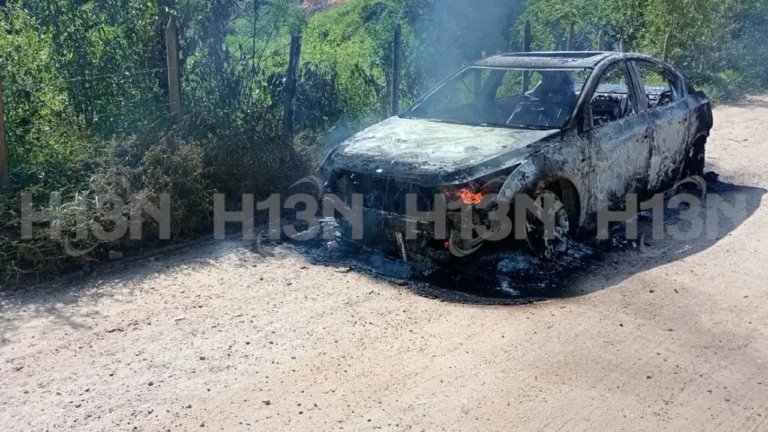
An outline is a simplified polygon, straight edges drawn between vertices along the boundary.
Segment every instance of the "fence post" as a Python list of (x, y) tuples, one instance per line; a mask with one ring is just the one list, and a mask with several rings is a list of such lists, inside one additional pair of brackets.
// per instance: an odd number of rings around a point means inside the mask
[(606, 49), (606, 45), (605, 34), (603, 30), (600, 30), (600, 31), (598, 35), (598, 51), (605, 51)]
[(624, 53), (627, 52), (627, 42), (624, 36), (621, 36), (619, 42), (620, 52)]
[(392, 80), (392, 115), (399, 115), (399, 94), (401, 67), (401, 33), (402, 29), (400, 23), (397, 23), (394, 30), (393, 53)]
[(9, 179), (8, 158), (8, 154), (5, 139), (4, 112), (3, 101), (3, 88), (2, 81), (0, 78), (0, 186), (8, 186), (10, 182)]
[[(531, 52), (531, 40), (532, 38), (531, 25), (529, 20), (526, 20), (524, 28), (524, 32), (522, 44), (522, 52)], [(522, 92), (525, 93), (529, 90), (530, 82), (530, 74), (526, 71), (523, 72)]]
[(180, 124), (182, 120), (181, 89), (180, 82), (178, 39), (178, 29), (173, 16), (171, 16), (166, 29), (166, 42), (167, 68), (169, 91), (169, 102), (170, 110), (173, 116), (173, 120), (175, 124)]
[(290, 53), (287, 77), (286, 76), (284, 110), (284, 134), (287, 146), (293, 146), (294, 124), (294, 108), (296, 95), (299, 64), (301, 48), (301, 41), (302, 37), (299, 35), (291, 35)]
[(574, 23), (571, 23), (569, 28), (569, 32), (568, 34), (566, 50), (569, 51), (574, 51), (575, 49), (575, 28)]

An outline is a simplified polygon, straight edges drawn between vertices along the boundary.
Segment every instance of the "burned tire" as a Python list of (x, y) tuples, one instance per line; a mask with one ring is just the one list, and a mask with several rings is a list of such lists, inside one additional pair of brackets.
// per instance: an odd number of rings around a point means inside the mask
[(682, 173), (682, 178), (694, 176), (701, 176), (704, 174), (706, 149), (706, 137), (700, 137), (693, 143), (688, 151), (685, 161)]
[[(526, 233), (526, 243), (531, 253), (542, 259), (550, 260), (567, 251), (571, 229), (571, 225), (567, 209), (560, 196), (551, 190), (544, 190), (535, 199), (536, 208), (535, 212), (528, 211), (525, 223)], [(545, 220), (553, 222), (548, 229)]]

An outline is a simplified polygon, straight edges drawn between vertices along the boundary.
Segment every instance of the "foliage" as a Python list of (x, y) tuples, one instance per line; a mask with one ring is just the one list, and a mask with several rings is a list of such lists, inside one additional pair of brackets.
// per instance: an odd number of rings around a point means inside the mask
[[(598, 33), (603, 32), (610, 49), (619, 49), (619, 38), (626, 38), (628, 49), (666, 58), (697, 85), (709, 90), (715, 101), (727, 100), (749, 91), (756, 91), (766, 86), (768, 51), (766, 47), (768, 12), (764, 0), (529, 0), (524, 18), (530, 20), (533, 30), (534, 48), (541, 50), (562, 49), (570, 24), (574, 23), (577, 36), (577, 49), (597, 49)], [(522, 35), (522, 19), (516, 29), (516, 34)]]
[[(231, 2), (115, 0), (111, 2), (18, 0), (5, 3), (0, 16), (0, 73), (5, 89), (5, 115), (13, 185), (0, 197), (0, 273), (50, 273), (105, 256), (107, 249), (119, 249), (134, 245), (128, 238), (106, 243), (89, 236), (78, 241), (73, 212), (87, 207), (89, 220), (100, 223), (107, 209), (97, 204), (99, 195), (114, 194), (127, 201), (134, 194), (156, 200), (160, 193), (169, 193), (173, 202), (173, 238), (201, 231), (211, 222), (212, 193), (219, 191), (236, 197), (245, 192), (265, 196), (305, 173), (303, 156), (283, 142), (281, 110), (284, 47), (277, 48), (288, 35), (292, 21), (301, 25), (305, 16), (286, 2)], [(46, 207), (49, 193), (61, 193), (64, 207), (49, 211), (62, 211), (62, 239), (52, 238), (45, 229), (37, 230), (33, 240), (20, 240), (20, 195), (23, 190), (35, 194), (37, 206)], [(165, 65), (165, 27), (172, 15), (179, 24), (183, 81), (184, 123), (175, 126), (170, 123)], [(303, 111), (299, 117), (302, 127), (326, 127), (329, 119)], [(249, 50), (236, 29), (249, 26)], [(313, 103), (322, 96), (303, 90), (302, 98)], [(68, 246), (89, 252), (78, 257), (65, 253)], [(330, 87), (320, 76), (312, 81), (324, 88)], [(152, 243), (158, 237), (150, 235), (143, 241)], [(322, 110), (334, 111), (319, 101)], [(149, 223), (146, 233), (155, 231)]]
[[(21, 190), (14, 188), (14, 192), (0, 196), (0, 203), (5, 211), (0, 228), (0, 273), (4, 280), (18, 274), (46, 274), (72, 268), (106, 256), (109, 250), (117, 250), (137, 244), (127, 235), (113, 241), (98, 239), (89, 229), (84, 233), (78, 233), (79, 214), (85, 216), (87, 226), (99, 226), (110, 232), (115, 228), (109, 212), (116, 212), (127, 219), (131, 217), (130, 204), (142, 199), (157, 205), (161, 194), (169, 194), (172, 204), (172, 237), (177, 239), (181, 235), (199, 230), (208, 221), (209, 205), (212, 201), (212, 192), (206, 179), (201, 144), (181, 142), (165, 135), (157, 142), (157, 136), (149, 135), (145, 137), (121, 137), (106, 143), (101, 156), (95, 161), (86, 182), (77, 188), (77, 192), (64, 194), (59, 204), (53, 206), (47, 189), (39, 187), (28, 187), (24, 190), (35, 198), (36, 207), (45, 212), (58, 215), (60, 236), (52, 235), (48, 224), (34, 229), (32, 239), (21, 238)], [(158, 240), (158, 224), (142, 214), (142, 237), (151, 242)], [(119, 208), (104, 200), (109, 197), (119, 197), (125, 205)]]

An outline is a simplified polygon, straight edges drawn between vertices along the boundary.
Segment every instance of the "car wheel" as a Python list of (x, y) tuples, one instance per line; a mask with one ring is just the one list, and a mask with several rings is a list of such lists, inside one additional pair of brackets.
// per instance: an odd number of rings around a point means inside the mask
[(700, 176), (704, 174), (705, 164), (706, 142), (706, 137), (702, 137), (697, 140), (691, 145), (686, 158), (683, 173), (683, 178), (694, 176)]
[[(535, 211), (527, 211), (526, 224), (526, 242), (531, 252), (539, 258), (550, 260), (567, 251), (569, 239), (569, 235), (571, 228), (567, 209), (558, 195), (551, 191), (545, 190), (535, 198)], [(554, 220), (554, 231), (548, 231), (544, 220)]]

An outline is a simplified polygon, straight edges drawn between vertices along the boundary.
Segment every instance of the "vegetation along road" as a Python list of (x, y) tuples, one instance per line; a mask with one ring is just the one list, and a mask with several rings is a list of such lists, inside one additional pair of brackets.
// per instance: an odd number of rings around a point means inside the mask
[(763, 138), (768, 135), (768, 97), (751, 97), (739, 104), (715, 109), (716, 126), (708, 147), (709, 169), (721, 174), (715, 188), (728, 199), (743, 193), (748, 209), (743, 219), (720, 219), (717, 238), (681, 242), (654, 241), (655, 258), (633, 249), (611, 252), (569, 284), (566, 293), (548, 301), (518, 306), (488, 306), (457, 304), (418, 296), (406, 288), (348, 269), (319, 265), (287, 246), (277, 247), (274, 257), (264, 258), (234, 243), (218, 242), (96, 273), (81, 281), (18, 290), (0, 296), (0, 421), (3, 430), (203, 430), (566, 431), (585, 430), (768, 431), (768, 235), (768, 208), (764, 196), (768, 183), (768, 152)]

